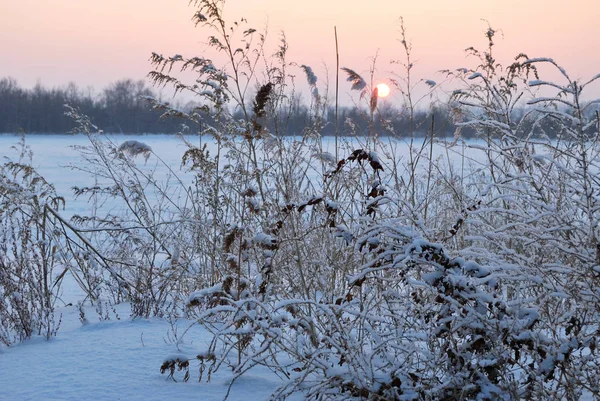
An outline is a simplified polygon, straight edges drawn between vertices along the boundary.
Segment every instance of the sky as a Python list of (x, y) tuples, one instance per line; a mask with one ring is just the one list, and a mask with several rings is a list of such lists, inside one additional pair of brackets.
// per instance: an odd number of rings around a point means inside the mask
[[(337, 26), (340, 54), (340, 64), (367, 75), (373, 58), (377, 54), (377, 81), (402, 72), (390, 60), (402, 60), (403, 55), (399, 40), (399, 17), (403, 17), (413, 52), (415, 78), (441, 80), (438, 70), (475, 66), (474, 61), (465, 57), (464, 49), (471, 46), (483, 49), (487, 43), (483, 35), (489, 24), (499, 31), (495, 55), (500, 62), (509, 63), (516, 54), (525, 53), (531, 57), (552, 57), (574, 77), (588, 78), (600, 72), (600, 3), (596, 0), (425, 0), (413, 1), (391, 0), (306, 0), (298, 1), (276, 0), (226, 0), (225, 17), (229, 22), (244, 16), (258, 31), (268, 26), (268, 44), (274, 49), (283, 30), (290, 45), (289, 60), (312, 66), (322, 83), (332, 78), (335, 68), (334, 26)], [(186, 0), (0, 0), (0, 77), (12, 76), (21, 86), (30, 87), (39, 82), (49, 87), (75, 82), (81, 87), (92, 86), (99, 90), (110, 83), (123, 78), (143, 79), (151, 69), (148, 58), (152, 52), (168, 55), (201, 56), (212, 58), (215, 54), (206, 46), (207, 29), (194, 27), (191, 17), (196, 9)], [(344, 83), (339, 87), (342, 93), (349, 92), (350, 84)]]

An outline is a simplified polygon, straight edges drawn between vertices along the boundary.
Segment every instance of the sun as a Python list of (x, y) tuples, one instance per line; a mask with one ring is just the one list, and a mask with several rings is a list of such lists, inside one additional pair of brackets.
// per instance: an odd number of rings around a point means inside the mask
[(376, 86), (378, 93), (377, 91), (377, 96), (383, 98), (383, 97), (387, 97), (390, 93), (390, 89), (388, 85), (384, 83), (380, 83)]

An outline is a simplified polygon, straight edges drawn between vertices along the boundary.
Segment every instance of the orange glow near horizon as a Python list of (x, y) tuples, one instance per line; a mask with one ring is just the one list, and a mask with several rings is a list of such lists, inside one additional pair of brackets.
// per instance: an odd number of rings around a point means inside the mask
[[(391, 60), (405, 60), (399, 40), (399, 16), (403, 17), (412, 48), (415, 78), (441, 81), (439, 70), (475, 66), (475, 61), (465, 57), (464, 49), (470, 46), (483, 49), (487, 44), (483, 34), (488, 22), (498, 31), (494, 56), (503, 64), (509, 64), (518, 53), (525, 53), (531, 57), (552, 57), (574, 77), (588, 78), (600, 72), (600, 7), (596, 0), (531, 0), (524, 2), (513, 0), (456, 0), (426, 0), (419, 2), (399, 2), (395, 0), (373, 0), (367, 3), (356, 0), (306, 0), (296, 2), (277, 0), (226, 0), (225, 17), (230, 23), (243, 16), (259, 31), (268, 26), (268, 54), (274, 53), (283, 30), (289, 44), (288, 61), (311, 66), (319, 79), (319, 86), (335, 81), (335, 47), (333, 27), (337, 26), (341, 65), (368, 76), (373, 56), (377, 54), (376, 75), (382, 78), (403, 73), (398, 64), (390, 64)], [(13, 76), (22, 86), (30, 87), (39, 81), (46, 86), (63, 85), (73, 81), (83, 88), (93, 85), (97, 90), (121, 78), (143, 79), (151, 68), (148, 59), (152, 52), (170, 55), (216, 57), (206, 45), (207, 29), (194, 27), (191, 18), (195, 9), (185, 0), (19, 0), (0, 0), (0, 50), (3, 56), (0, 65), (0, 77)], [(350, 93), (349, 85), (340, 81), (340, 92)], [(290, 73), (300, 76), (300, 72), (290, 67)]]

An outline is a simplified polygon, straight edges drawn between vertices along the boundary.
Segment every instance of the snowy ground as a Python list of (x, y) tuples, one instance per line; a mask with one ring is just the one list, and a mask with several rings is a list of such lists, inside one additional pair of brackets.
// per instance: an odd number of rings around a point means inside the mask
[[(186, 384), (180, 380), (176, 383), (160, 373), (160, 365), (167, 356), (180, 353), (192, 358), (204, 348), (209, 339), (208, 334), (197, 326), (188, 332), (179, 347), (181, 351), (169, 340), (170, 323), (159, 319), (128, 319), (128, 305), (119, 305), (116, 312), (122, 317), (119, 321), (111, 311), (111, 321), (100, 321), (94, 308), (86, 308), (86, 314), (90, 323), (83, 326), (79, 320), (77, 308), (72, 305), (58, 309), (62, 316), (62, 325), (57, 337), (47, 341), (37, 338), (9, 348), (0, 348), (0, 400), (163, 400), (181, 400), (200, 399), (204, 401), (223, 400), (231, 380), (231, 373), (224, 367), (214, 374), (210, 383), (198, 382), (198, 364), (193, 360), (190, 364), (190, 379)], [(235, 382), (228, 400), (266, 400), (282, 381), (265, 369), (257, 368)], [(176, 378), (182, 379), (182, 372), (176, 372)], [(181, 327), (187, 327), (187, 322), (180, 322)]]

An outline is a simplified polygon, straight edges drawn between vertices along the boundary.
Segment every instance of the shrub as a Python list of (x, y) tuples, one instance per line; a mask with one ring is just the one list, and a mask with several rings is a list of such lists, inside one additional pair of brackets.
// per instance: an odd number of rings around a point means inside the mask
[(58, 209), (64, 206), (64, 199), (57, 195), (53, 186), (37, 173), (31, 165), (32, 154), (26, 145), (24, 136), (16, 149), (19, 153), (19, 161), (6, 160), (0, 169), (0, 344), (8, 345), (28, 339), (35, 335), (42, 335), (48, 339), (56, 334), (61, 320), (54, 317), (55, 305), (62, 278), (69, 267), (61, 263), (61, 239), (64, 234), (54, 228), (53, 216), (47, 212), (47, 207)]

